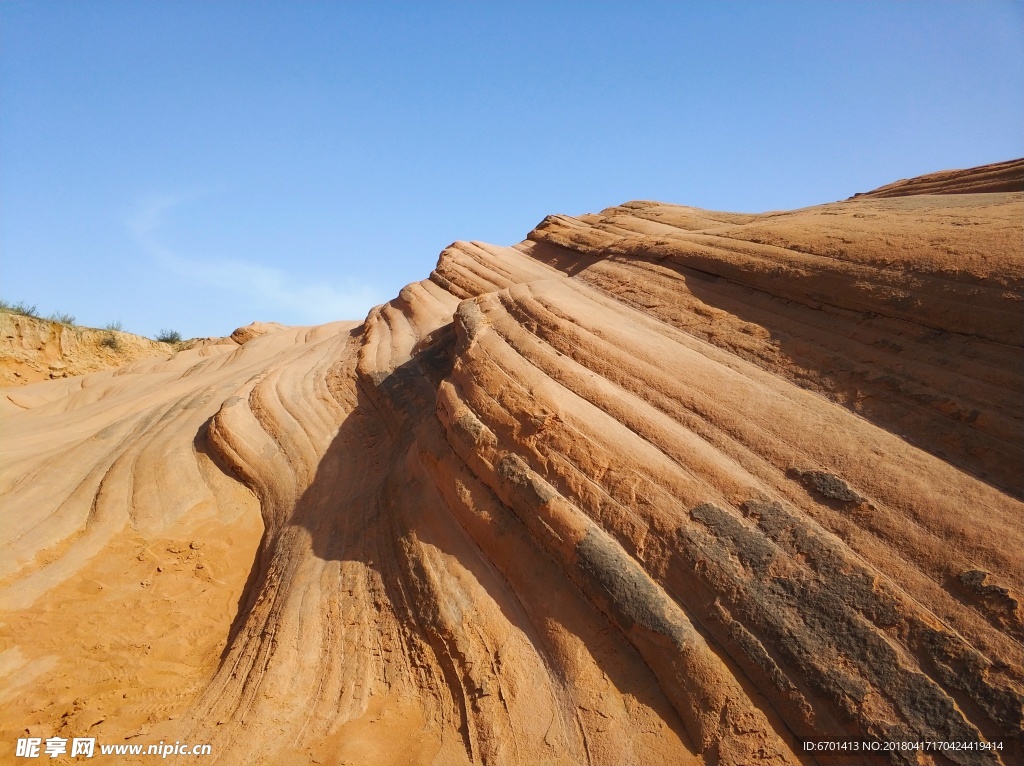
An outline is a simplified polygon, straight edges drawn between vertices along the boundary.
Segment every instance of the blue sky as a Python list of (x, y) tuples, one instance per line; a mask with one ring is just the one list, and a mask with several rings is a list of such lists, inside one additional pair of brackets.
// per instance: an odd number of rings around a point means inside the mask
[(5, 0), (0, 6), (0, 295), (99, 326), (115, 320), (143, 335), (174, 327), (187, 336), (220, 335), (256, 319), (301, 325), (361, 316), (429, 272), (442, 248), (458, 238), (514, 244), (548, 213), (587, 213), (632, 199), (652, 199), (734, 211), (786, 209), (836, 200), (906, 176), (1024, 156), (1024, 4), (1005, 2), (504, 3), (208, 2), (61, 2)]

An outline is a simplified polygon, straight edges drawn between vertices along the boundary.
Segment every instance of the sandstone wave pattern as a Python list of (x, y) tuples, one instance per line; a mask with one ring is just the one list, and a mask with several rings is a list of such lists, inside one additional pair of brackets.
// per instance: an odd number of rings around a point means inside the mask
[[(95, 736), (100, 742), (210, 742), (215, 764), (572, 764), (1021, 763), (1024, 758), (1024, 451), (1021, 404), (1024, 399), (1024, 161), (902, 182), (849, 200), (788, 212), (736, 214), (636, 201), (589, 215), (548, 217), (514, 248), (458, 241), (442, 253), (434, 271), (364, 319), (309, 328), (253, 325), (226, 339), (108, 371), (1, 391), (3, 531), (0, 565), (0, 760), (11, 761), (17, 736)], [(1000, 744), (1001, 749), (887, 752), (851, 760), (806, 753), (800, 741), (841, 737)]]

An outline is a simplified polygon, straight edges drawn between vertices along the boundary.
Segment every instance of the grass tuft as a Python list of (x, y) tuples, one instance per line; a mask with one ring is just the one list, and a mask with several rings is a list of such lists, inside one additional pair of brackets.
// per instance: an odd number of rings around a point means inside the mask
[(46, 317), (51, 321), (56, 322), (71, 327), (75, 326), (76, 322), (76, 317), (68, 313), (56, 312)]
[(36, 305), (30, 305), (20, 302), (14, 303), (0, 298), (0, 312), (17, 314), (35, 318), (39, 318), (38, 309)]

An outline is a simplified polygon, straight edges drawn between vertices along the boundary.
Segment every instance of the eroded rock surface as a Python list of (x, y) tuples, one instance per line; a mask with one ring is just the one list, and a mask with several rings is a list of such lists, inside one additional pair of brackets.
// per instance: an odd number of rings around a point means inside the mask
[[(434, 272), (358, 322), (312, 328), (246, 327), (235, 338), (109, 373), (27, 387), (26, 409), (4, 417), (3, 663), (2, 744), (31, 732), (89, 732), (106, 740), (211, 742), (217, 763), (442, 764), (811, 764), (798, 739), (872, 736), (890, 740), (1000, 742), (1003, 750), (887, 753), (861, 763), (1021, 763), (1024, 542), (1021, 419), (1024, 194), (1016, 191), (947, 194), (928, 176), (899, 196), (872, 195), (792, 212), (746, 216), (640, 201), (579, 217), (550, 216), (515, 248), (460, 242), (443, 251)], [(969, 170), (957, 172), (957, 192), (973, 188)]]

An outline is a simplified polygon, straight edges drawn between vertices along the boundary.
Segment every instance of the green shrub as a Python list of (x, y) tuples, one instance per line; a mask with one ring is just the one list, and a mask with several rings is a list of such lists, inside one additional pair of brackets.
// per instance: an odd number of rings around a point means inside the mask
[(111, 331), (123, 331), (123, 325), (121, 321), (115, 321), (107, 324), (104, 329)]
[(120, 343), (117, 337), (111, 332), (103, 336), (99, 342), (101, 346), (108, 348), (115, 351), (120, 350)]
[(163, 329), (156, 335), (156, 341), (173, 344), (179, 343), (182, 341), (182, 337), (180, 333), (174, 330)]

